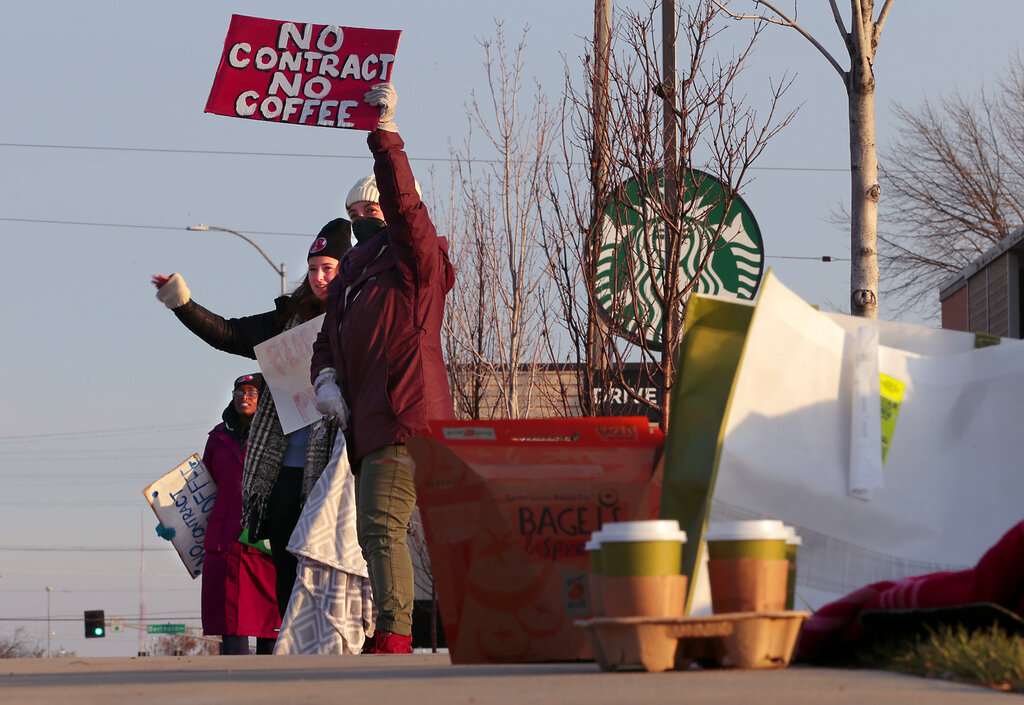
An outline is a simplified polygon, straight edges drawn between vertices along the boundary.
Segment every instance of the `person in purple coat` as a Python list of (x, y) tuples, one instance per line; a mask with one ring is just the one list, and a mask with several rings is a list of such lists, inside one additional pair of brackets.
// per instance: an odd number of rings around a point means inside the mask
[(271, 557), (260, 549), (238, 542), (241, 534), (242, 500), (241, 486), (246, 442), (250, 423), (257, 406), (262, 374), (245, 374), (234, 381), (232, 401), (222, 414), (223, 421), (210, 432), (203, 456), (203, 463), (218, 486), (215, 502), (209, 518), (204, 546), (205, 556), (202, 577), (202, 620), (204, 635), (222, 635), (221, 654), (249, 654), (249, 636), (256, 637), (256, 654), (271, 654), (281, 622), (275, 595), (275, 569)]
[[(234, 381), (231, 401), (222, 413), (222, 421), (210, 431), (202, 459), (203, 464), (214, 479), (217, 489), (214, 505), (209, 515), (203, 547), (205, 554), (202, 573), (201, 606), (203, 633), (208, 636), (222, 635), (221, 655), (249, 655), (249, 636), (256, 637), (256, 654), (272, 654), (281, 623), (275, 593), (275, 568), (271, 557), (260, 549), (239, 541), (242, 531), (242, 474), (250, 424), (257, 407), (262, 374), (243, 374)], [(157, 525), (157, 533), (168, 541), (174, 537), (174, 530)]]
[(391, 84), (380, 84), (366, 94), (367, 103), (381, 107), (381, 118), (367, 140), (374, 159), (374, 174), (357, 182), (345, 201), (357, 244), (341, 258), (337, 274), (328, 287), (325, 319), (314, 347), (311, 369), (319, 412), (336, 417), (345, 433), (355, 479), (358, 540), (367, 563), (377, 614), (374, 637), (363, 653), (410, 653), (414, 588), (412, 562), (406, 541), (407, 527), (416, 503), (413, 467), (403, 441), (426, 427), (428, 420), (455, 417), (440, 339), (446, 298), (454, 283), (454, 268), (449, 260), (447, 240), (437, 235), (414, 178), (393, 118), (397, 97)]

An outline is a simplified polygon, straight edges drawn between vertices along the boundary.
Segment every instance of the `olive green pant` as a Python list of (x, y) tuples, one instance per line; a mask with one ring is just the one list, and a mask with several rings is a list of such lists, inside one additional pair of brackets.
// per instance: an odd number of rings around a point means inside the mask
[(358, 540), (368, 567), (373, 597), (377, 609), (376, 630), (407, 636), (411, 634), (414, 593), (414, 573), (407, 541), (407, 530), (416, 502), (413, 465), (404, 444), (394, 444), (373, 451), (360, 459), (355, 477)]

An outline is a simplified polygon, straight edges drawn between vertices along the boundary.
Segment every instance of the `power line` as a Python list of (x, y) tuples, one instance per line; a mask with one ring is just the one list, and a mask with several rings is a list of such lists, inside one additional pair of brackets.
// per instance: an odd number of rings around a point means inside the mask
[[(105, 151), (135, 153), (133, 152), (164, 154), (192, 154), (222, 156), (244, 156), (294, 158), (342, 159), (366, 160), (367, 156), (363, 154), (358, 155), (311, 153), (288, 153), (170, 148), (121, 147), (20, 143), (0, 143), (0, 147), (38, 149)], [(797, 167), (751, 166), (748, 170), (765, 171), (827, 173), (849, 173), (850, 169), (846, 167), (827, 168), (823, 167)], [(454, 161), (454, 157), (409, 157), (410, 161), (441, 163)], [(457, 160), (468, 163), (503, 164), (502, 159), (462, 158)]]
[[(11, 457), (14, 455), (29, 455), (34, 457), (41, 453), (48, 453), (59, 452), (48, 448), (43, 450), (7, 449), (0, 449), (0, 459), (6, 458), (17, 459)], [(100, 453), (119, 453), (123, 450), (123, 446), (112, 448), (83, 448), (76, 446), (75, 450), (76, 454), (81, 453), (87, 453), (91, 454)], [(181, 450), (182, 444), (169, 447), (154, 447), (138, 448), (134, 450), (144, 450), (150, 452), (176, 452)], [(60, 457), (64, 457), (62, 453)]]
[[(76, 448), (73, 453), (76, 461), (142, 460), (153, 460), (167, 457), (170, 452), (178, 453), (183, 452), (182, 448), (169, 450), (153, 449), (136, 449), (140, 451), (149, 451), (144, 454), (127, 455), (117, 451), (107, 451), (104, 455), (86, 454), (90, 451), (83, 451)], [(63, 462), (68, 459), (68, 453), (24, 457), (8, 455), (0, 451), (0, 462), (13, 464), (43, 462), (52, 463)], [(90, 474), (88, 479), (119, 478), (133, 478), (135, 474), (116, 473), (112, 474)], [(30, 479), (45, 479), (55, 477), (65, 477), (75, 474), (71, 473), (52, 475), (44, 473), (33, 473)], [(43, 454), (50, 451), (38, 451)], [(12, 478), (16, 475), (7, 475)]]
[(90, 510), (96, 507), (105, 507), (138, 506), (140, 502), (130, 501), (91, 501), (86, 504), (81, 501), (31, 501), (19, 500), (21, 501), (0, 502), (0, 507), (26, 508), (29, 507), (65, 507), (83, 510)]
[[(68, 594), (93, 593), (127, 593), (136, 594), (139, 592), (138, 588), (85, 588), (65, 589), (53, 588), (52, 594)], [(0, 589), (0, 594), (19, 594), (36, 595), (40, 592), (38, 588), (32, 589), (20, 589)], [(182, 592), (182, 588), (176, 587), (171, 588), (147, 588), (145, 593), (169, 592), (178, 593)]]
[(156, 426), (113, 429), (106, 429), (90, 431), (57, 432), (53, 433), (29, 434), (22, 434), (6, 436), (0, 436), (0, 442), (19, 442), (41, 440), (79, 440), (83, 438), (103, 438), (127, 435), (135, 435), (176, 430), (194, 430), (198, 428), (208, 428), (205, 424), (190, 423), (192, 424), (164, 424)]
[[(44, 224), (109, 227), (167, 230), (177, 231), (183, 228), (164, 226), (107, 223), (76, 221), (65, 221), (38, 219), (0, 217), (0, 221), (22, 222)], [(843, 258), (828, 256), (798, 256), (776, 255), (765, 255), (765, 259), (785, 259), (830, 262), (849, 261), (849, 258)], [(268, 235), (310, 237), (308, 233), (290, 233), (259, 231), (245, 231), (252, 234)]]
[(806, 256), (769, 255), (765, 255), (766, 258), (799, 260), (812, 260), (824, 262), (829, 262), (850, 261), (850, 258), (846, 258), (827, 256), (816, 257)]
[[(21, 218), (0, 217), (0, 221), (40, 224), (70, 225), (95, 227), (149, 229), (173, 231), (180, 231), (186, 229), (183, 227), (137, 224), (113, 223), (108, 223), (85, 221), (70, 221), (43, 219)], [(309, 238), (309, 233), (291, 233), (247, 230), (247, 233), (259, 235), (294, 236)]]
[[(311, 153), (287, 153), (217, 150), (166, 148), (92, 146), (88, 145), (72, 145), (17, 143), (0, 143), (0, 147), (39, 149), (72, 150), (155, 153), (160, 154), (192, 154), (226, 156), (244, 156), (298, 158), (351, 159), (368, 160), (367, 154), (354, 155)], [(437, 159), (427, 158), (418, 158), (419, 161), (442, 161)], [(418, 159), (410, 158), (411, 162)]]
[(17, 552), (151, 552), (174, 552), (174, 549), (170, 545), (157, 548), (149, 548), (141, 546), (127, 547), (100, 547), (78, 546), (12, 546), (0, 545), (0, 551)]
[[(197, 612), (187, 613), (177, 611), (173, 612), (147, 613), (145, 620), (141, 620), (138, 616), (127, 615), (123, 616), (124, 620), (148, 623), (156, 621), (165, 622), (174, 619), (179, 619), (183, 620), (192, 619), (198, 619), (201, 615)], [(42, 617), (0, 617), (0, 621), (13, 622), (83, 622), (82, 616), (72, 617), (59, 617), (55, 616), (50, 618)]]

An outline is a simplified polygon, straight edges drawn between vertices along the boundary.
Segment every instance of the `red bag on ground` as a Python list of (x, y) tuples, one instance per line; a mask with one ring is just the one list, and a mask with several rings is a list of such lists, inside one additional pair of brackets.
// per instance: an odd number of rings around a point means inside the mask
[(994, 546), (987, 551), (974, 568), (956, 572), (941, 572), (870, 584), (820, 608), (804, 623), (794, 657), (803, 661), (824, 661), (842, 654), (867, 636), (859, 618), (861, 614), (873, 610), (900, 610), (950, 607), (991, 602), (1024, 617), (1024, 520), (1009, 530)]

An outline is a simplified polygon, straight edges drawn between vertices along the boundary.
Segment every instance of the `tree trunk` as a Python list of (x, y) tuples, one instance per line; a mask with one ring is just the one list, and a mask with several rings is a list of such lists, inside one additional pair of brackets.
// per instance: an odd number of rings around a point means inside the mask
[(863, 31), (858, 32), (856, 26), (849, 37), (851, 64), (847, 88), (849, 101), (851, 180), (851, 314), (874, 319), (878, 318), (878, 294), (877, 221), (880, 187), (878, 181), (878, 165), (875, 140), (875, 113), (874, 96), (875, 82), (872, 63), (874, 54), (871, 1), (862, 3)]

